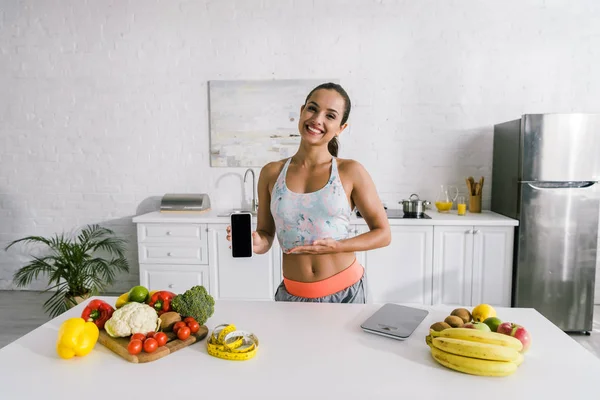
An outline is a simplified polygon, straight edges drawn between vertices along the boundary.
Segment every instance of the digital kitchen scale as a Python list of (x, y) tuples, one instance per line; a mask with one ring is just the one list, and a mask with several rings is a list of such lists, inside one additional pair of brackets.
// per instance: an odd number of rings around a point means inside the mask
[(391, 303), (386, 303), (362, 324), (361, 328), (366, 332), (384, 336), (398, 340), (404, 340), (408, 338), (425, 318), (429, 312), (421, 309), (403, 306)]

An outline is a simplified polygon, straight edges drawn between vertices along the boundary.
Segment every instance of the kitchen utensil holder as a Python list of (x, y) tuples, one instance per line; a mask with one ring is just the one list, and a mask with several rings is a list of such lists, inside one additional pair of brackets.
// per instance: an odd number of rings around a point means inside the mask
[(481, 194), (477, 195), (474, 195), (470, 194), (469, 197), (469, 212), (474, 213), (481, 213), (481, 203), (482, 201)]

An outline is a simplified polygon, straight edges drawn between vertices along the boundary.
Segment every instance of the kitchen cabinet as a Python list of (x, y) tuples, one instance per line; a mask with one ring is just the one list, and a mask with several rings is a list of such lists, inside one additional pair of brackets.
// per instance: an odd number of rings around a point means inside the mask
[(210, 292), (210, 287), (208, 266), (198, 266), (170, 264), (160, 264), (148, 265), (140, 264), (140, 284), (146, 287), (150, 290), (168, 290), (177, 293), (182, 293), (196, 285), (202, 285)]
[[(227, 224), (210, 224), (208, 230), (209, 265), (210, 265), (212, 295), (217, 299), (260, 300), (272, 300), (276, 289), (280, 282), (281, 271), (280, 248), (275, 239), (271, 250), (264, 254), (255, 254), (247, 258), (233, 258), (231, 252), (230, 243), (226, 238), (226, 230)], [(251, 229), (256, 230), (255, 225)]]
[[(372, 303), (383, 303), (387, 302), (406, 303), (432, 304), (433, 237), (433, 226), (391, 226), (391, 242), (389, 246), (364, 252), (362, 262), (366, 270), (367, 278), (367, 302)], [(362, 226), (358, 232), (363, 233), (368, 231), (368, 226)]]
[(169, 290), (180, 294), (194, 285), (204, 285), (210, 293), (210, 287), (206, 230), (208, 224), (141, 223), (137, 225), (138, 241), (138, 249), (140, 284), (151, 290)]
[(215, 299), (272, 300), (276, 289), (281, 280), (281, 251), (276, 240), (268, 253), (247, 258), (233, 258), (231, 254), (230, 243), (226, 238), (227, 223), (216, 224), (160, 223), (139, 223), (138, 228), (138, 254), (140, 270), (140, 284), (151, 290), (163, 289), (181, 293), (195, 285), (203, 285)]
[[(367, 274), (366, 294), (368, 303), (395, 303), (471, 305), (486, 303), (497, 306), (510, 306), (514, 228), (516, 221), (490, 212), (465, 216), (433, 213), (433, 218), (426, 220), (390, 220), (392, 239), (388, 247), (356, 253), (357, 261), (364, 266)], [(197, 284), (204, 285), (215, 299), (240, 300), (273, 300), (274, 294), (282, 279), (282, 253), (276, 237), (269, 253), (248, 258), (233, 258), (226, 237), (227, 218), (215, 216), (194, 216), (166, 214), (156, 212), (133, 218), (137, 224), (140, 283), (151, 290), (165, 289), (180, 293)], [(351, 237), (367, 232), (368, 228), (363, 219), (351, 225)]]
[(468, 305), (474, 306), (478, 304), (485, 303), (496, 306), (510, 306), (511, 300), (512, 260), (514, 232), (514, 227), (510, 226), (434, 226), (433, 272), (433, 304)]

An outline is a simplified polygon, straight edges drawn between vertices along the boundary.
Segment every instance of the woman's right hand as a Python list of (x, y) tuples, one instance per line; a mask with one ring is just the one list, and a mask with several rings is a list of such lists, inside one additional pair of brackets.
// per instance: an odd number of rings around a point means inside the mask
[[(265, 252), (264, 250), (265, 246), (268, 247), (268, 241), (262, 238), (258, 232), (254, 231), (253, 230), (252, 234), (252, 240), (253, 252), (257, 254), (261, 254)], [(226, 229), (227, 234), (226, 237), (227, 241), (231, 242), (231, 226), (229, 225)], [(231, 250), (231, 245), (229, 247)]]

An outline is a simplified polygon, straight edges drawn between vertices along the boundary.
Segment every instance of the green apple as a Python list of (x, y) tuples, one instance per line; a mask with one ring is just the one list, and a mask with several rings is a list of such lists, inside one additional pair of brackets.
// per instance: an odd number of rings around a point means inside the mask
[(486, 319), (482, 322), (485, 324), (489, 327), (492, 332), (497, 332), (498, 326), (503, 323), (502, 322), (499, 318), (495, 317), (490, 317)]
[(489, 332), (491, 331), (490, 327), (486, 324), (482, 322), (473, 322), (465, 324), (460, 328), (465, 328), (476, 329)]

